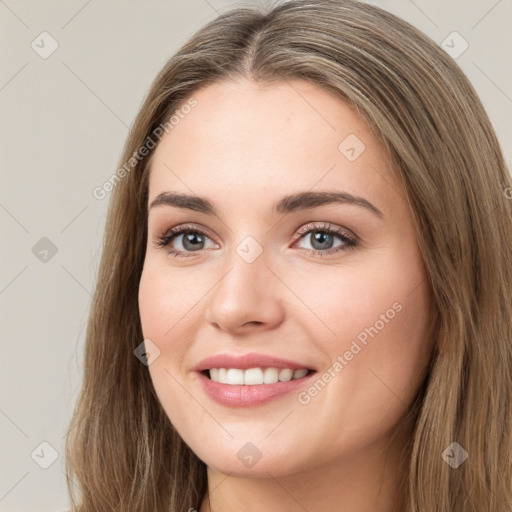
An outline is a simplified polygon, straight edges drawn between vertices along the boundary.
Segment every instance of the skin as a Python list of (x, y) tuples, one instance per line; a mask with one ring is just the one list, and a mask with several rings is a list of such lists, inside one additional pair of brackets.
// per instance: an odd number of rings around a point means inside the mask
[[(199, 512), (244, 510), (249, 511), (398, 512), (403, 506), (397, 480), (401, 477), (397, 456), (407, 436), (399, 436), (386, 452), (392, 432), (411, 404), (424, 377), (432, 349), (428, 340), (431, 298), (426, 271), (416, 240), (411, 213), (383, 145), (348, 103), (323, 88), (299, 79), (265, 86), (246, 79), (217, 82), (193, 94), (199, 104), (160, 140), (152, 161), (148, 205), (164, 190), (208, 197), (218, 211), (218, 217), (167, 205), (151, 208), (148, 219), (148, 243), (138, 296), (143, 335), (159, 347), (160, 355), (149, 366), (152, 382), (165, 412), (187, 444), (207, 466), (210, 501), (206, 495)], [(307, 363), (322, 375), (366, 328), (374, 325), (395, 303), (402, 307), (365, 345), (308, 403), (301, 403), (294, 392), (255, 408), (230, 407), (213, 402), (203, 391), (193, 368), (203, 358), (214, 354), (258, 352)], [(383, 218), (362, 207), (348, 204), (330, 204), (282, 215), (272, 213), (272, 205), (287, 193), (319, 191), (344, 191), (364, 198), (380, 210)], [(195, 253), (178, 233), (169, 246), (193, 256), (177, 259), (164, 247), (155, 247), (154, 241), (171, 228), (188, 223), (209, 232)], [(325, 250), (345, 245), (336, 234), (327, 249), (311, 239), (327, 223), (356, 235), (360, 243), (352, 249), (315, 257), (307, 249)], [(351, 133), (365, 144), (365, 150), (352, 162), (337, 147)], [(248, 235), (254, 238), (264, 252), (250, 264), (235, 249)], [(249, 441), (262, 453), (261, 459), (250, 468), (242, 464), (236, 453)], [(301, 237), (296, 233), (311, 222), (314, 227)]]

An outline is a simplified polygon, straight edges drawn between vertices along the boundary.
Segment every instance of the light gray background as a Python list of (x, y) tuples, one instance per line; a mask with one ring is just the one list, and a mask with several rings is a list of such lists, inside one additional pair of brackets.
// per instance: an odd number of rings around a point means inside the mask
[[(0, 405), (1, 466), (0, 471), (0, 511), (60, 512), (68, 507), (64, 472), (64, 437), (83, 374), (81, 366), (87, 316), (100, 256), (100, 246), (109, 196), (97, 201), (91, 193), (114, 173), (128, 129), (154, 76), (173, 52), (201, 26), (236, 3), (223, 0), (124, 0), (74, 0), (28, 1), (0, 0), (0, 24), (2, 65), (0, 70), (1, 156), (0, 220), (2, 228), (0, 283), (0, 303), (2, 334)], [(440, 44), (456, 30), (470, 46), (456, 59), (474, 85), (490, 115), (508, 160), (511, 153), (512, 77), (510, 61), (512, 0), (453, 1), (437, 0), (385, 0), (373, 2), (411, 22)], [(48, 39), (41, 43), (40, 33), (47, 31), (58, 43), (58, 49), (45, 60), (30, 46), (34, 40), (40, 51), (50, 48)], [(51, 450), (41, 442), (48, 442), (59, 456), (46, 470), (39, 465), (51, 462)], [(45, 236), (58, 248), (56, 254), (39, 252), (45, 250)], [(453, 37), (446, 42), (460, 51), (462, 41)]]

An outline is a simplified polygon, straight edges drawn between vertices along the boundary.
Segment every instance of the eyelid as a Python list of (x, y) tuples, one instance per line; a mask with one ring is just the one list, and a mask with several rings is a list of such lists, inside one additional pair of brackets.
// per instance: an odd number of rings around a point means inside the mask
[[(314, 231), (325, 232), (338, 237), (343, 240), (344, 244), (343, 248), (332, 248), (324, 251), (315, 249), (301, 249), (307, 253), (312, 254), (328, 255), (337, 254), (352, 249), (359, 244), (359, 237), (349, 230), (340, 226), (323, 221), (319, 225), (317, 220), (317, 223), (311, 222), (301, 227), (296, 233), (296, 239), (291, 246), (293, 247), (304, 238), (304, 234)], [(153, 243), (153, 248), (166, 248), (172, 240), (188, 232), (195, 232), (207, 237), (214, 242), (214, 244), (219, 245), (208, 229), (201, 225), (193, 223), (186, 223), (177, 225), (161, 233)], [(174, 254), (175, 257), (193, 257), (195, 252), (202, 253), (205, 249), (201, 249), (197, 251), (184, 251), (176, 249), (168, 249), (169, 254)]]
[[(341, 234), (354, 241), (359, 241), (359, 237), (349, 230), (343, 227), (323, 221), (316, 221), (317, 223), (313, 222), (309, 222), (296, 231), (296, 236), (299, 238), (308, 232), (315, 229), (320, 230), (332, 231), (338, 234)], [(218, 243), (215, 239), (210, 230), (201, 224), (191, 223), (185, 223), (183, 224), (179, 224), (162, 232), (160, 236), (164, 237), (177, 232), (181, 232), (186, 230), (203, 232), (207, 236)], [(318, 226), (318, 222), (322, 223)]]
[(300, 228), (297, 232), (299, 239), (306, 233), (313, 230), (332, 232), (333, 233), (344, 237), (354, 242), (354, 243), (359, 242), (359, 237), (349, 230), (343, 227), (323, 221), (321, 226), (313, 222), (309, 223)]
[(211, 239), (214, 243), (218, 245), (218, 243), (215, 238), (211, 233), (209, 229), (199, 224), (191, 223), (186, 223), (182, 224), (179, 224), (170, 228), (165, 230), (159, 234), (157, 236), (152, 245), (156, 248), (162, 247), (164, 244), (162, 243), (164, 240), (173, 238), (181, 235), (187, 232), (197, 232)]

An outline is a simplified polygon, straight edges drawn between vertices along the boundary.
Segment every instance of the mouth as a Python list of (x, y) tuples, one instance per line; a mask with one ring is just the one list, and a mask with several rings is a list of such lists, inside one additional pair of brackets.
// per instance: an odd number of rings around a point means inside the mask
[(272, 385), (281, 382), (287, 382), (301, 379), (315, 373), (315, 370), (304, 368), (297, 369), (287, 368), (265, 367), (256, 367), (247, 369), (231, 368), (212, 368), (201, 371), (202, 375), (214, 382), (227, 385), (236, 386), (244, 385), (245, 386)]
[(287, 368), (261, 367), (247, 369), (231, 368), (210, 368), (197, 373), (200, 386), (205, 394), (212, 400), (225, 407), (234, 408), (249, 408), (258, 407), (278, 399), (288, 400), (311, 382), (317, 371), (304, 368), (293, 369)]
[(307, 363), (282, 358), (275, 355), (255, 353), (236, 354), (232, 353), (221, 353), (207, 357), (199, 362), (194, 369), (203, 392), (211, 399), (221, 405), (229, 407), (253, 407), (260, 406), (278, 398), (284, 399), (291, 396), (309, 383), (317, 372)]

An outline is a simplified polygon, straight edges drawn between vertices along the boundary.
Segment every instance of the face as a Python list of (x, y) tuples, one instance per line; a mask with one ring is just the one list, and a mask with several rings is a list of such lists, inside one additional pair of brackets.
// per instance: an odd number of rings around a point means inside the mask
[(155, 151), (149, 182), (148, 242), (139, 291), (140, 318), (146, 343), (160, 354), (148, 365), (152, 381), (164, 410), (183, 439), (210, 468), (233, 475), (278, 476), (351, 458), (387, 438), (414, 399), (431, 353), (429, 345), (430, 292), (409, 209), (382, 144), (350, 106), (327, 90), (300, 80), (266, 86), (247, 80), (218, 82), (194, 94), (197, 104), (164, 136)]

